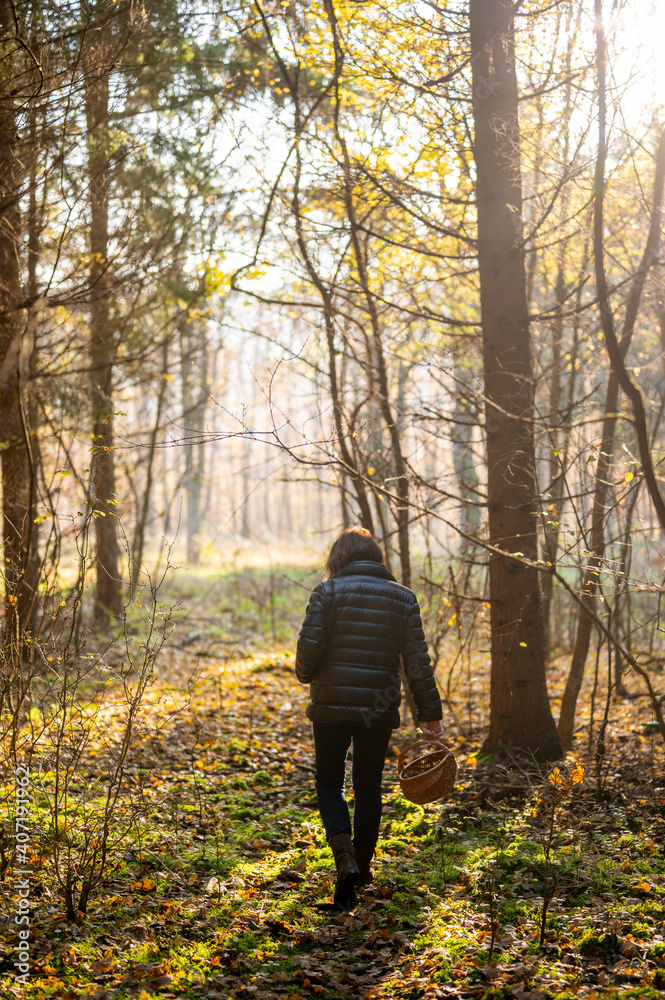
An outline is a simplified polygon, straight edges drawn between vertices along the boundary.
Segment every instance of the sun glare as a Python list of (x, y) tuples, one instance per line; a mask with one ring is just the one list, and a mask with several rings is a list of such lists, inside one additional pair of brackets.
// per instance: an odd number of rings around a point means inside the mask
[(624, 8), (611, 27), (609, 41), (614, 53), (612, 60), (613, 80), (620, 90), (625, 88), (625, 93), (621, 100), (622, 107), (629, 118), (634, 122), (641, 120), (663, 119), (665, 106), (665, 60), (662, 49), (665, 32), (665, 0), (635, 0)]

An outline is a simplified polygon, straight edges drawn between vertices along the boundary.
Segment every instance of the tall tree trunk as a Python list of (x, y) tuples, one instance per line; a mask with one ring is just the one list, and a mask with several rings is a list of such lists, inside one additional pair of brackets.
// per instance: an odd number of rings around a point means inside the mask
[[(40, 250), (42, 228), (43, 224), (37, 198), (38, 182), (37, 178), (39, 151), (36, 110), (32, 107), (30, 111), (30, 186), (28, 216), (28, 249), (27, 260), (28, 282), (28, 296), (31, 306), (22, 349), (20, 372), (26, 393), (24, 412), (26, 423), (26, 438), (30, 468), (28, 561), (25, 576), (26, 586), (31, 596), (31, 606), (26, 624), (32, 631), (36, 627), (37, 595), (41, 566), (37, 505), (38, 495), (38, 474), (41, 462), (40, 445), (38, 436), (39, 412), (36, 395), (35, 376), (38, 364), (36, 345), (40, 304), (38, 289), (37, 266)], [(36, 12), (34, 4), (30, 15), (34, 20)]]
[[(5, 616), (6, 630), (4, 645), (13, 660), (20, 656), (25, 632), (32, 618), (35, 595), (29, 572), (33, 542), (33, 520), (31, 502), (34, 496), (27, 415), (22, 401), (22, 375), (28, 376), (29, 342), (24, 343), (24, 327), (18, 307), (22, 297), (19, 257), (19, 238), (21, 222), (18, 199), (19, 191), (24, 175), (17, 153), (18, 134), (17, 105), (11, 92), (15, 82), (10, 74), (15, 61), (3, 50), (0, 84), (0, 396), (1, 460), (3, 507), (4, 576), (6, 601)], [(13, 32), (13, 4), (0, 0), (0, 38), (7, 39)]]
[[(563, 318), (566, 291), (564, 275), (566, 243), (562, 241), (558, 254), (555, 294), (556, 308), (552, 331), (552, 361), (550, 377), (548, 438), (546, 446), (548, 452), (546, 460), (549, 467), (549, 481), (543, 517), (543, 558), (553, 569), (556, 565), (560, 534), (560, 526), (563, 504), (567, 449), (561, 455), (561, 440), (563, 432), (561, 425)], [(544, 650), (547, 663), (550, 653), (550, 615), (554, 577), (553, 573), (545, 573), (541, 581), (542, 613), (545, 637)], [(568, 201), (564, 195), (563, 202)]]
[(83, 60), (87, 137), (90, 223), (89, 222), (90, 346), (92, 428), (93, 444), (90, 470), (91, 500), (95, 530), (96, 552), (96, 587), (94, 603), (94, 620), (97, 627), (108, 626), (110, 616), (120, 615), (122, 607), (121, 582), (119, 578), (115, 480), (113, 452), (114, 447), (112, 386), (115, 343), (110, 311), (110, 286), (108, 260), (109, 168), (108, 133), (109, 111), (109, 70), (104, 65), (103, 45), (88, 40)]
[[(471, 0), (470, 8), (478, 234), (478, 243), (486, 412), (486, 437), (488, 476), (489, 542), (500, 549), (537, 560), (534, 400), (522, 224), (522, 204), (517, 89), (514, 46), (513, 0)], [(544, 639), (538, 570), (506, 555), (491, 551), (489, 569), (492, 661), (489, 730), (484, 748), (492, 752), (504, 745), (552, 759), (561, 756), (561, 747), (549, 704), (545, 676)]]
[(202, 496), (202, 487), (205, 469), (205, 450), (203, 440), (205, 413), (208, 400), (208, 347), (205, 331), (183, 329), (180, 336), (181, 344), (181, 371), (183, 418), (186, 430), (184, 486), (186, 491), (186, 531), (187, 561), (193, 565), (198, 563), (200, 551), (200, 531)]
[[(660, 242), (661, 208), (665, 183), (665, 131), (661, 131), (656, 160), (653, 200), (649, 232), (640, 265), (632, 281), (626, 304), (624, 320), (620, 340), (616, 336), (604, 265), (604, 217), (605, 163), (607, 154), (605, 81), (606, 55), (601, 1), (595, 0), (599, 115), (599, 143), (594, 186), (594, 258), (600, 317), (612, 367), (608, 379), (601, 443), (598, 454), (591, 522), (591, 536), (588, 562), (579, 610), (576, 637), (567, 681), (562, 700), (558, 729), (563, 746), (568, 749), (572, 743), (577, 702), (583, 679), (593, 623), (591, 615), (595, 602), (598, 583), (605, 547), (605, 516), (616, 429), (620, 382), (622, 375), (629, 385), (622, 384), (634, 407), (637, 437), (647, 438), (646, 422), (639, 392), (628, 380), (623, 363), (631, 342), (646, 278), (657, 257)], [(663, 502), (656, 484), (647, 441), (640, 443), (640, 453), (648, 487), (650, 474), (661, 508)], [(638, 398), (641, 413), (636, 409), (633, 388)]]

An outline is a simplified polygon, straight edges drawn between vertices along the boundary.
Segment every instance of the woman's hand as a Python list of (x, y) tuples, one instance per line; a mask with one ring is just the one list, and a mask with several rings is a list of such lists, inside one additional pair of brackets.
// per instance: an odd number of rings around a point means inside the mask
[(419, 722), (419, 726), (426, 740), (434, 740), (441, 739), (444, 734), (443, 728), (440, 721), (424, 722)]

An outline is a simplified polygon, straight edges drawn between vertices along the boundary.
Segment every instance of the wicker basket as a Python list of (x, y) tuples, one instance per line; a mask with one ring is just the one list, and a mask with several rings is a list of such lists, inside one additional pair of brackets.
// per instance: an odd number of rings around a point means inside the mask
[[(402, 792), (405, 798), (417, 804), (426, 804), (448, 796), (452, 790), (457, 772), (457, 763), (451, 750), (440, 741), (420, 740), (405, 747), (400, 754), (398, 762), (398, 776)], [(426, 746), (428, 751), (405, 765), (404, 761), (408, 753), (418, 747)]]

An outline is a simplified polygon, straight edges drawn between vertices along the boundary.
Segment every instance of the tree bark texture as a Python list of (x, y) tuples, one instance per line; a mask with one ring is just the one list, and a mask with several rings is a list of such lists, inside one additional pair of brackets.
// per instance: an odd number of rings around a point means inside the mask
[[(37, 199), (38, 183), (38, 167), (40, 151), (36, 110), (33, 105), (29, 113), (30, 147), (30, 181), (27, 223), (28, 236), (27, 271), (28, 279), (27, 283), (28, 299), (32, 304), (23, 339), (19, 372), (25, 399), (23, 410), (30, 472), (28, 539), (28, 560), (24, 578), (26, 587), (31, 598), (31, 607), (26, 607), (26, 627), (34, 632), (37, 619), (37, 594), (42, 565), (39, 548), (38, 499), (38, 479), (41, 462), (41, 452), (38, 432), (40, 421), (36, 376), (38, 368), (38, 357), (36, 345), (39, 322), (40, 301), (38, 291), (39, 287), (37, 270), (40, 253), (43, 222)], [(32, 15), (34, 19), (36, 5), (33, 5)]]
[[(23, 643), (23, 636), (32, 619), (35, 599), (35, 591), (30, 570), (34, 545), (33, 488), (33, 464), (31, 460), (27, 409), (23, 404), (23, 378), (29, 376), (30, 338), (34, 344), (34, 321), (26, 332), (18, 306), (22, 298), (19, 246), (21, 222), (18, 195), (26, 171), (18, 156), (18, 129), (16, 100), (11, 93), (15, 83), (12, 79), (13, 60), (3, 51), (0, 85), (0, 415), (0, 445), (3, 503), (4, 572), (6, 603), (6, 647), (17, 654)], [(14, 30), (12, 3), (0, 0), (0, 37), (6, 39)]]
[[(534, 385), (532, 375), (523, 234), (519, 131), (512, 0), (471, 0), (470, 6), (478, 243), (486, 414), (489, 538), (491, 546), (534, 560), (538, 559), (534, 426)], [(561, 746), (549, 706), (544, 659), (544, 638), (538, 570), (508, 555), (490, 552), (491, 656), (490, 726), (484, 749), (492, 752), (504, 746), (552, 760), (561, 756)]]
[(90, 338), (91, 396), (93, 446), (91, 464), (91, 502), (95, 531), (96, 553), (95, 558), (96, 580), (94, 619), (98, 628), (108, 625), (109, 615), (120, 615), (122, 607), (121, 582), (119, 578), (115, 480), (113, 449), (114, 444), (112, 386), (115, 345), (110, 308), (110, 285), (108, 263), (109, 163), (108, 134), (109, 108), (109, 70), (104, 64), (103, 44), (89, 39), (83, 60), (87, 136), (90, 222), (89, 227)]

